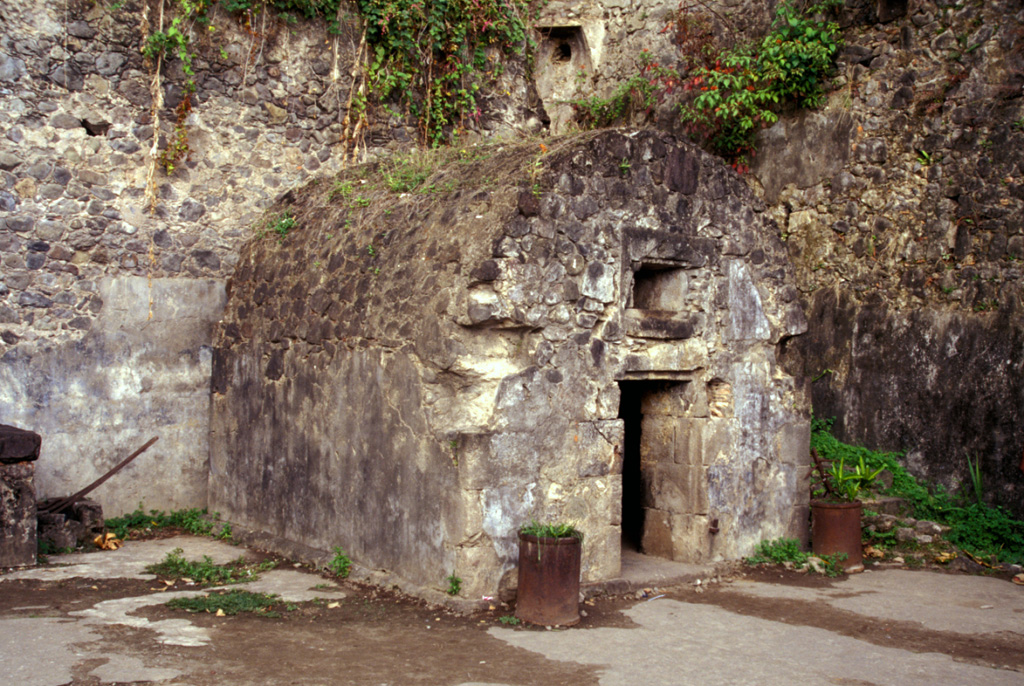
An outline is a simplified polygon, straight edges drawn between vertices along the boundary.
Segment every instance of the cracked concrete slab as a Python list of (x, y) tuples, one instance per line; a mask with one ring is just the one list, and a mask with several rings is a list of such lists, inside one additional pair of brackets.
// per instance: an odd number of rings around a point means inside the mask
[(182, 671), (171, 668), (147, 667), (139, 658), (118, 654), (110, 654), (106, 663), (90, 671), (89, 675), (97, 678), (102, 682), (116, 683), (124, 681), (125, 675), (130, 675), (132, 681), (158, 682), (173, 679), (181, 675)]
[(740, 684), (775, 685), (841, 683), (886, 686), (983, 683), (989, 686), (1020, 686), (1021, 673), (960, 663), (945, 655), (913, 652), (871, 644), (821, 629), (785, 624), (733, 613), (715, 606), (688, 604), (667, 598), (640, 604), (624, 612), (639, 628), (601, 628), (584, 631), (528, 632), (492, 627), (488, 633), (514, 646), (536, 652), (549, 659), (570, 661), (603, 667), (600, 686)]
[(200, 596), (207, 591), (175, 591), (103, 601), (88, 609), (69, 613), (72, 617), (81, 617), (86, 625), (108, 625), (119, 624), (135, 628), (152, 630), (156, 632), (158, 641), (167, 645), (190, 646), (200, 646), (208, 644), (210, 640), (208, 630), (194, 625), (189, 619), (170, 619), (151, 621), (144, 617), (131, 614), (143, 607), (163, 604), (175, 598)]
[[(830, 588), (809, 588), (740, 580), (731, 585), (730, 590), (754, 596), (828, 603), (835, 608), (878, 618), (922, 623), (933, 630), (971, 634), (1005, 631), (1010, 627), (1017, 627), (1019, 633), (1024, 634), (1024, 593), (1020, 587), (995, 578), (934, 573), (893, 569), (852, 575)], [(936, 603), (935, 598), (942, 598), (944, 602)]]
[(4, 683), (26, 686), (59, 686), (71, 682), (73, 678), (72, 669), (82, 658), (84, 651), (78, 646), (101, 640), (99, 636), (83, 623), (64, 619), (45, 617), (41, 618), (26, 618), (0, 619), (0, 671)]
[(243, 556), (253, 556), (245, 549), (214, 539), (191, 536), (180, 536), (172, 538), (144, 541), (129, 541), (116, 551), (101, 551), (64, 555), (54, 555), (49, 557), (50, 566), (25, 569), (4, 575), (3, 579), (32, 579), (46, 581), (55, 581), (77, 577), (92, 578), (120, 578), (153, 579), (156, 576), (143, 572), (147, 566), (162, 561), (168, 553), (176, 548), (182, 548), (184, 557), (188, 559), (200, 559), (204, 556), (210, 556), (216, 564), (224, 564)]
[(266, 572), (262, 572), (257, 580), (238, 585), (252, 592), (278, 595), (283, 600), (289, 602), (304, 602), (319, 599), (337, 600), (347, 596), (338, 585), (307, 573), (292, 569), (277, 569)]

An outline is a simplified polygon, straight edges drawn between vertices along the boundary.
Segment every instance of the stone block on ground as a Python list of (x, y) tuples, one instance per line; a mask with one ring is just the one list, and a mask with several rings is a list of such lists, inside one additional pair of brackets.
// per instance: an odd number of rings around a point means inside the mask
[(34, 483), (35, 461), (39, 455), (41, 437), (37, 433), (6, 425), (0, 425), (0, 567), (12, 567), (35, 565), (37, 555), (36, 506)]

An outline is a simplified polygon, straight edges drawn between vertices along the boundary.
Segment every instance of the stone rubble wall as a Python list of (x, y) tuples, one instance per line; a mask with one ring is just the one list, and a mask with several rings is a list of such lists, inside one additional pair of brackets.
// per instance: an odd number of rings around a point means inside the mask
[(968, 483), (967, 455), (981, 460), (988, 499), (1023, 515), (1024, 473), (1020, 468), (1024, 437), (1016, 425), (1024, 410), (1024, 110), (1024, 11), (1020, 2), (911, 2), (878, 4), (896, 8), (881, 21), (848, 22), (836, 89), (824, 109), (787, 118), (765, 132), (752, 174), (784, 236), (810, 320), (810, 332), (789, 346), (791, 369), (813, 378), (815, 414), (823, 418), (835, 417), (838, 438), (882, 449), (906, 450), (911, 471), (954, 490)]
[[(154, 434), (162, 442), (96, 494), (110, 516), (135, 508), (141, 501), (148, 507), (205, 506), (208, 445), (207, 401), (212, 324), (220, 318), (225, 283), (258, 216), (287, 188), (341, 168), (345, 147), (341, 141), (353, 55), (359, 36), (353, 20), (341, 23), (341, 34), (327, 34), (325, 22), (289, 24), (274, 15), (257, 14), (249, 31), (215, 4), (210, 29), (192, 27), (196, 91), (187, 124), (190, 153), (171, 173), (156, 169), (155, 208), (148, 207), (146, 188), (154, 136), (162, 149), (171, 138), (185, 80), (180, 61), (168, 58), (161, 69), (162, 108), (158, 127), (153, 120), (151, 90), (154, 68), (140, 53), (143, 34), (157, 27), (158, 4), (133, 1), (110, 3), (9, 0), (0, 12), (0, 333), (0, 419), (36, 430), (45, 437), (36, 482), (42, 498), (75, 492)], [(412, 146), (417, 135), (413, 122), (389, 117), (373, 119), (359, 153), (365, 155)], [(467, 136), (511, 135), (523, 119), (510, 97), (490, 98), (478, 131)], [(509, 65), (505, 88), (524, 101), (520, 67)], [(172, 316), (188, 334), (160, 338), (175, 326)]]

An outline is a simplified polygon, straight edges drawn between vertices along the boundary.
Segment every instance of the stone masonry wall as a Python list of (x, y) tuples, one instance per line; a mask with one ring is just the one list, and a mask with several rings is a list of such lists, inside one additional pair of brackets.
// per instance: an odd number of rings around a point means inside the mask
[[(135, 508), (141, 500), (148, 507), (202, 506), (206, 504), (207, 421), (210, 327), (220, 316), (225, 281), (254, 220), (281, 192), (315, 175), (338, 171), (347, 147), (340, 140), (358, 28), (349, 19), (337, 35), (326, 33), (326, 23), (287, 24), (275, 15), (257, 13), (249, 30), (214, 4), (210, 29), (192, 27), (196, 91), (186, 124), (191, 152), (170, 174), (155, 170), (155, 207), (150, 208), (146, 193), (154, 136), (163, 150), (172, 134), (185, 79), (178, 59), (165, 60), (158, 82), (164, 105), (154, 122), (151, 91), (155, 69), (140, 53), (143, 36), (158, 27), (158, 3), (110, 3), (10, 0), (0, 10), (0, 340), (0, 418), (44, 434), (36, 486), (44, 498), (76, 491), (154, 434), (162, 438), (148, 454), (97, 493), (108, 515)], [(411, 146), (416, 136), (414, 122), (387, 117), (372, 119), (359, 154)], [(508, 98), (490, 100), (478, 135), (509, 135), (521, 119)], [(515, 91), (517, 67), (510, 64), (507, 89)]]
[(981, 462), (987, 498), (1022, 514), (1024, 436), (1016, 426), (1024, 410), (1024, 281), (1024, 15), (1021, 2), (915, 2), (878, 4), (878, 14), (848, 21), (836, 90), (823, 110), (785, 119), (765, 132), (753, 174), (786, 240), (810, 320), (809, 335), (793, 342), (793, 368), (813, 379), (815, 413), (820, 417), (836, 417), (837, 435), (854, 443), (907, 452), (912, 471), (954, 490), (967, 482), (967, 455)]

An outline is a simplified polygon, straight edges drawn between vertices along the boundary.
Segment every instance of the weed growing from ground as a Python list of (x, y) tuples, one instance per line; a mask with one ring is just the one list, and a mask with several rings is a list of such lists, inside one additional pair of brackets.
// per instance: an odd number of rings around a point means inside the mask
[(446, 579), (448, 586), (447, 593), (453, 596), (457, 595), (461, 590), (462, 579), (453, 572)]
[(341, 578), (348, 578), (352, 564), (351, 560), (341, 547), (336, 546), (332, 549), (334, 556), (328, 564), (328, 568), (337, 576)]
[(508, 625), (515, 626), (520, 624), (520, 620), (516, 617), (511, 615), (506, 615), (499, 617), (499, 622), (504, 625)]
[(176, 548), (167, 554), (163, 561), (147, 566), (145, 572), (163, 577), (175, 579), (189, 579), (200, 585), (206, 586), (239, 583), (257, 579), (259, 572), (271, 569), (277, 565), (275, 561), (267, 561), (253, 566), (241, 558), (224, 565), (216, 565), (210, 556), (205, 556), (200, 561), (191, 561), (184, 559), (182, 548)]
[(56, 547), (50, 540), (38, 540), (38, 556), (44, 556), (60, 554), (68, 554), (74, 552), (75, 548), (73, 547)]
[(840, 576), (846, 572), (842, 563), (846, 561), (848, 557), (847, 553), (840, 552), (830, 555), (824, 554), (819, 556), (824, 564), (823, 573), (826, 577), (833, 578)]
[(796, 539), (783, 538), (772, 540), (767, 540), (760, 543), (752, 556), (745, 558), (745, 562), (749, 565), (754, 565), (766, 563), (773, 564), (782, 564), (786, 562), (792, 562), (802, 566), (811, 555), (802, 550), (800, 542)]
[[(207, 509), (192, 508), (175, 511), (168, 513), (155, 509), (145, 512), (141, 505), (131, 513), (118, 517), (106, 518), (105, 523), (106, 529), (120, 539), (130, 538), (132, 532), (161, 528), (178, 527), (194, 535), (204, 536), (211, 535), (218, 513), (209, 514)], [(228, 529), (228, 536), (230, 536), (230, 525), (225, 525)], [(225, 533), (222, 527), (221, 534)]]
[[(188, 598), (176, 598), (166, 603), (168, 607), (185, 610), (189, 612), (214, 612), (221, 611), (226, 615), (234, 615), (240, 612), (252, 612), (269, 617), (279, 617), (279, 613), (267, 611), (277, 602), (278, 596), (273, 594), (262, 594), (238, 589), (234, 589), (229, 591)], [(290, 605), (289, 609), (296, 607)]]
[[(785, 563), (791, 563), (796, 569), (805, 568), (815, 572), (815, 567), (810, 565), (812, 554), (802, 550), (801, 544), (797, 539), (785, 538), (762, 541), (758, 546), (753, 555), (744, 559), (745, 563), (749, 565), (770, 564), (781, 565)], [(821, 571), (826, 577), (837, 577), (844, 573), (844, 568), (842, 564), (848, 557), (846, 553), (838, 553), (831, 555), (823, 555), (817, 556), (823, 563)]]

